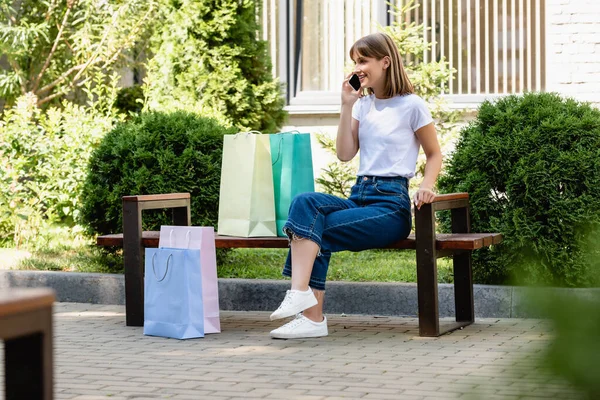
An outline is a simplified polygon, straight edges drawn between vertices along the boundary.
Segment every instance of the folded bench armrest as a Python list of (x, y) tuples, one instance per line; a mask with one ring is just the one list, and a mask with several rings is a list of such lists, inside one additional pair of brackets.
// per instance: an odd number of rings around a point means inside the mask
[(172, 209), (172, 225), (191, 226), (191, 201), (189, 193), (172, 193), (170, 194), (163, 194), (128, 196), (122, 197), (123, 211), (123, 252), (125, 271), (125, 289), (127, 310), (126, 317), (128, 326), (143, 326), (143, 291), (144, 285), (143, 276), (144, 272), (142, 234), (142, 211), (154, 209)]
[(123, 201), (128, 201), (141, 202), (150, 201), (171, 200), (186, 199), (190, 199), (190, 193), (171, 193), (167, 194), (162, 194), (140, 195), (122, 196)]
[(470, 233), (469, 206), (469, 197), (467, 193), (437, 195), (432, 203), (421, 205), (420, 209), (415, 209), (415, 227), (417, 270), (417, 279), (419, 330), (421, 336), (438, 336), (447, 329), (452, 330), (472, 323), (474, 319), (473, 284), (472, 278), (471, 257), (471, 251), (459, 253), (452, 252), (454, 277), (456, 324), (448, 328), (441, 329), (439, 321), (437, 275), (437, 258), (435, 216), (436, 211), (445, 210), (450, 210), (451, 218), (452, 234)]
[(415, 228), (417, 239), (421, 236), (424, 239), (429, 242), (435, 241), (436, 234), (435, 231), (435, 211), (451, 210), (452, 230), (453, 233), (470, 233), (469, 204), (469, 193), (451, 193), (449, 194), (441, 194), (436, 196), (431, 204), (423, 204), (420, 209), (415, 209)]
[(433, 211), (445, 210), (459, 208), (467, 208), (469, 204), (469, 193), (452, 193), (450, 194), (443, 194), (437, 195), (434, 199), (432, 203)]
[(155, 209), (168, 208), (189, 207), (190, 203), (190, 193), (172, 193), (168, 194), (139, 195), (133, 196), (124, 196), (122, 199), (124, 206), (134, 203), (138, 208), (142, 210)]

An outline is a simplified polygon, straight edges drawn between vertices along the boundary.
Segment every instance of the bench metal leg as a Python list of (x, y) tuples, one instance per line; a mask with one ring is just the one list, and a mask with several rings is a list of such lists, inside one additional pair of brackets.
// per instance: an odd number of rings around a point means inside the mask
[(143, 261), (142, 232), (142, 210), (138, 202), (123, 202), (123, 249), (125, 276), (125, 286), (126, 326), (143, 326), (144, 318), (144, 285), (143, 274), (144, 268)]
[[(474, 322), (474, 311), (473, 288), (471, 257), (472, 253), (469, 251), (453, 255), (454, 283), (456, 322), (466, 322), (470, 323)], [(470, 233), (470, 228), (469, 212), (468, 208), (459, 208), (451, 210), (452, 233)]]
[(172, 207), (164, 201), (123, 201), (123, 251), (125, 274), (126, 320), (126, 326), (143, 326), (144, 322), (144, 249), (142, 242), (142, 211), (145, 209), (172, 208), (172, 215), (173, 225), (184, 226), (191, 226), (190, 198), (184, 201), (185, 207)]
[[(445, 324), (440, 327), (438, 303), (437, 267), (436, 260), (438, 255), (435, 245), (435, 214), (431, 204), (421, 206), (420, 210), (415, 211), (416, 232), (417, 274), (418, 300), (419, 330), (420, 336), (433, 337), (444, 334), (468, 325), (474, 322), (473, 285), (471, 263), (471, 252), (467, 251), (459, 253), (453, 255), (456, 323)], [(468, 212), (468, 208), (456, 208), (451, 210), (452, 220), (452, 233), (468, 233), (470, 230)]]
[(474, 322), (474, 311), (473, 286), (471, 260), (471, 252), (469, 251), (464, 253), (455, 255), (453, 257), (454, 281), (455, 306), (457, 322)]
[(436, 248), (435, 247), (435, 218), (433, 209), (430, 203), (421, 206), (421, 210), (415, 210), (415, 224), (417, 271), (418, 307), (419, 329), (420, 336), (439, 336), (439, 322), (438, 299)]
[(15, 335), (10, 339), (5, 340), (5, 384), (6, 400), (17, 400), (30, 399), (53, 400), (53, 366), (52, 309), (44, 310), (38, 310), (17, 316), (12, 323), (19, 325), (14, 330), (34, 332), (24, 335)]

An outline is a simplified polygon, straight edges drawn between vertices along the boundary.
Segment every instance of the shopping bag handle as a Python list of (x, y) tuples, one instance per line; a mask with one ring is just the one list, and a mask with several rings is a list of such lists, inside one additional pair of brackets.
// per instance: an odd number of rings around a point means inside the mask
[(292, 131), (280, 132), (276, 133), (275, 135), (287, 134), (289, 133), (294, 134), (298, 134), (302, 133), (298, 130), (290, 130)]
[(240, 135), (246, 134), (244, 135), (248, 136), (252, 134), (258, 134), (262, 135), (262, 132), (255, 130), (250, 130), (252, 131), (243, 132), (239, 132), (234, 135), (234, 139), (235, 139)]
[[(275, 161), (272, 162), (272, 166), (273, 166), (279, 161), (281, 154), (281, 150), (283, 138), (283, 136), (280, 136), (280, 139), (278, 147), (278, 153), (276, 158)], [(301, 133), (297, 130), (291, 130), (293, 131), (282, 132), (276, 133), (275, 136), (279, 135), (288, 134), (299, 134)]]
[[(187, 244), (186, 248), (188, 248), (189, 249), (191, 241), (191, 232), (189, 229), (186, 233)], [(169, 247), (173, 247), (172, 242), (172, 236), (174, 229), (172, 229), (170, 230), (169, 239)]]
[(167, 259), (166, 268), (164, 275), (160, 280), (158, 277), (156, 273), (155, 266), (155, 258), (157, 253), (154, 253), (152, 259), (152, 267), (154, 275), (157, 280), (157, 282), (161, 282), (165, 279), (169, 269), (169, 262), (172, 258), (173, 255), (171, 253)]
[(281, 156), (282, 144), (283, 140), (283, 136), (281, 136), (280, 139), (278, 146), (278, 150), (277, 157), (272, 163), (272, 166), (274, 166), (279, 160)]

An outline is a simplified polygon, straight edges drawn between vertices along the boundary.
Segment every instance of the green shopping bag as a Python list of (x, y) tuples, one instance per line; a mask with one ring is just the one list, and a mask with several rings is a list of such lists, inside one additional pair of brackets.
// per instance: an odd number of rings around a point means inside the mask
[(241, 133), (234, 135), (224, 135), (218, 222), (218, 234), (230, 236), (251, 237), (277, 236), (276, 231), (273, 180), (269, 139), (269, 135), (246, 133)]
[(287, 220), (289, 208), (292, 200), (295, 196), (301, 193), (314, 191), (314, 179), (310, 138), (310, 134), (306, 133), (294, 133), (289, 132), (285, 133), (270, 134), (270, 142), (272, 162), (275, 206), (276, 215), (277, 235), (282, 237), (287, 236), (283, 233), (282, 229)]

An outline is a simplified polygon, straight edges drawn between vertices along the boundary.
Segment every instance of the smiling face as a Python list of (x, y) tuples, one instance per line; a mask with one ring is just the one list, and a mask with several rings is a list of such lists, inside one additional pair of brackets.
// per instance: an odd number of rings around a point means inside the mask
[(361, 87), (370, 93), (374, 93), (378, 98), (387, 98), (399, 95), (404, 95), (410, 93), (414, 93), (414, 89), (403, 66), (397, 47), (391, 37), (383, 33), (375, 33), (363, 37), (356, 41), (352, 46), (349, 52), (350, 57), (355, 63), (354, 71), (359, 77), (361, 81)]
[(389, 58), (385, 57), (380, 60), (372, 57), (368, 57), (355, 53), (352, 58), (355, 64), (354, 72), (359, 77), (361, 84), (361, 88), (371, 88), (377, 95), (385, 86), (387, 76), (386, 74), (386, 70), (389, 66)]

